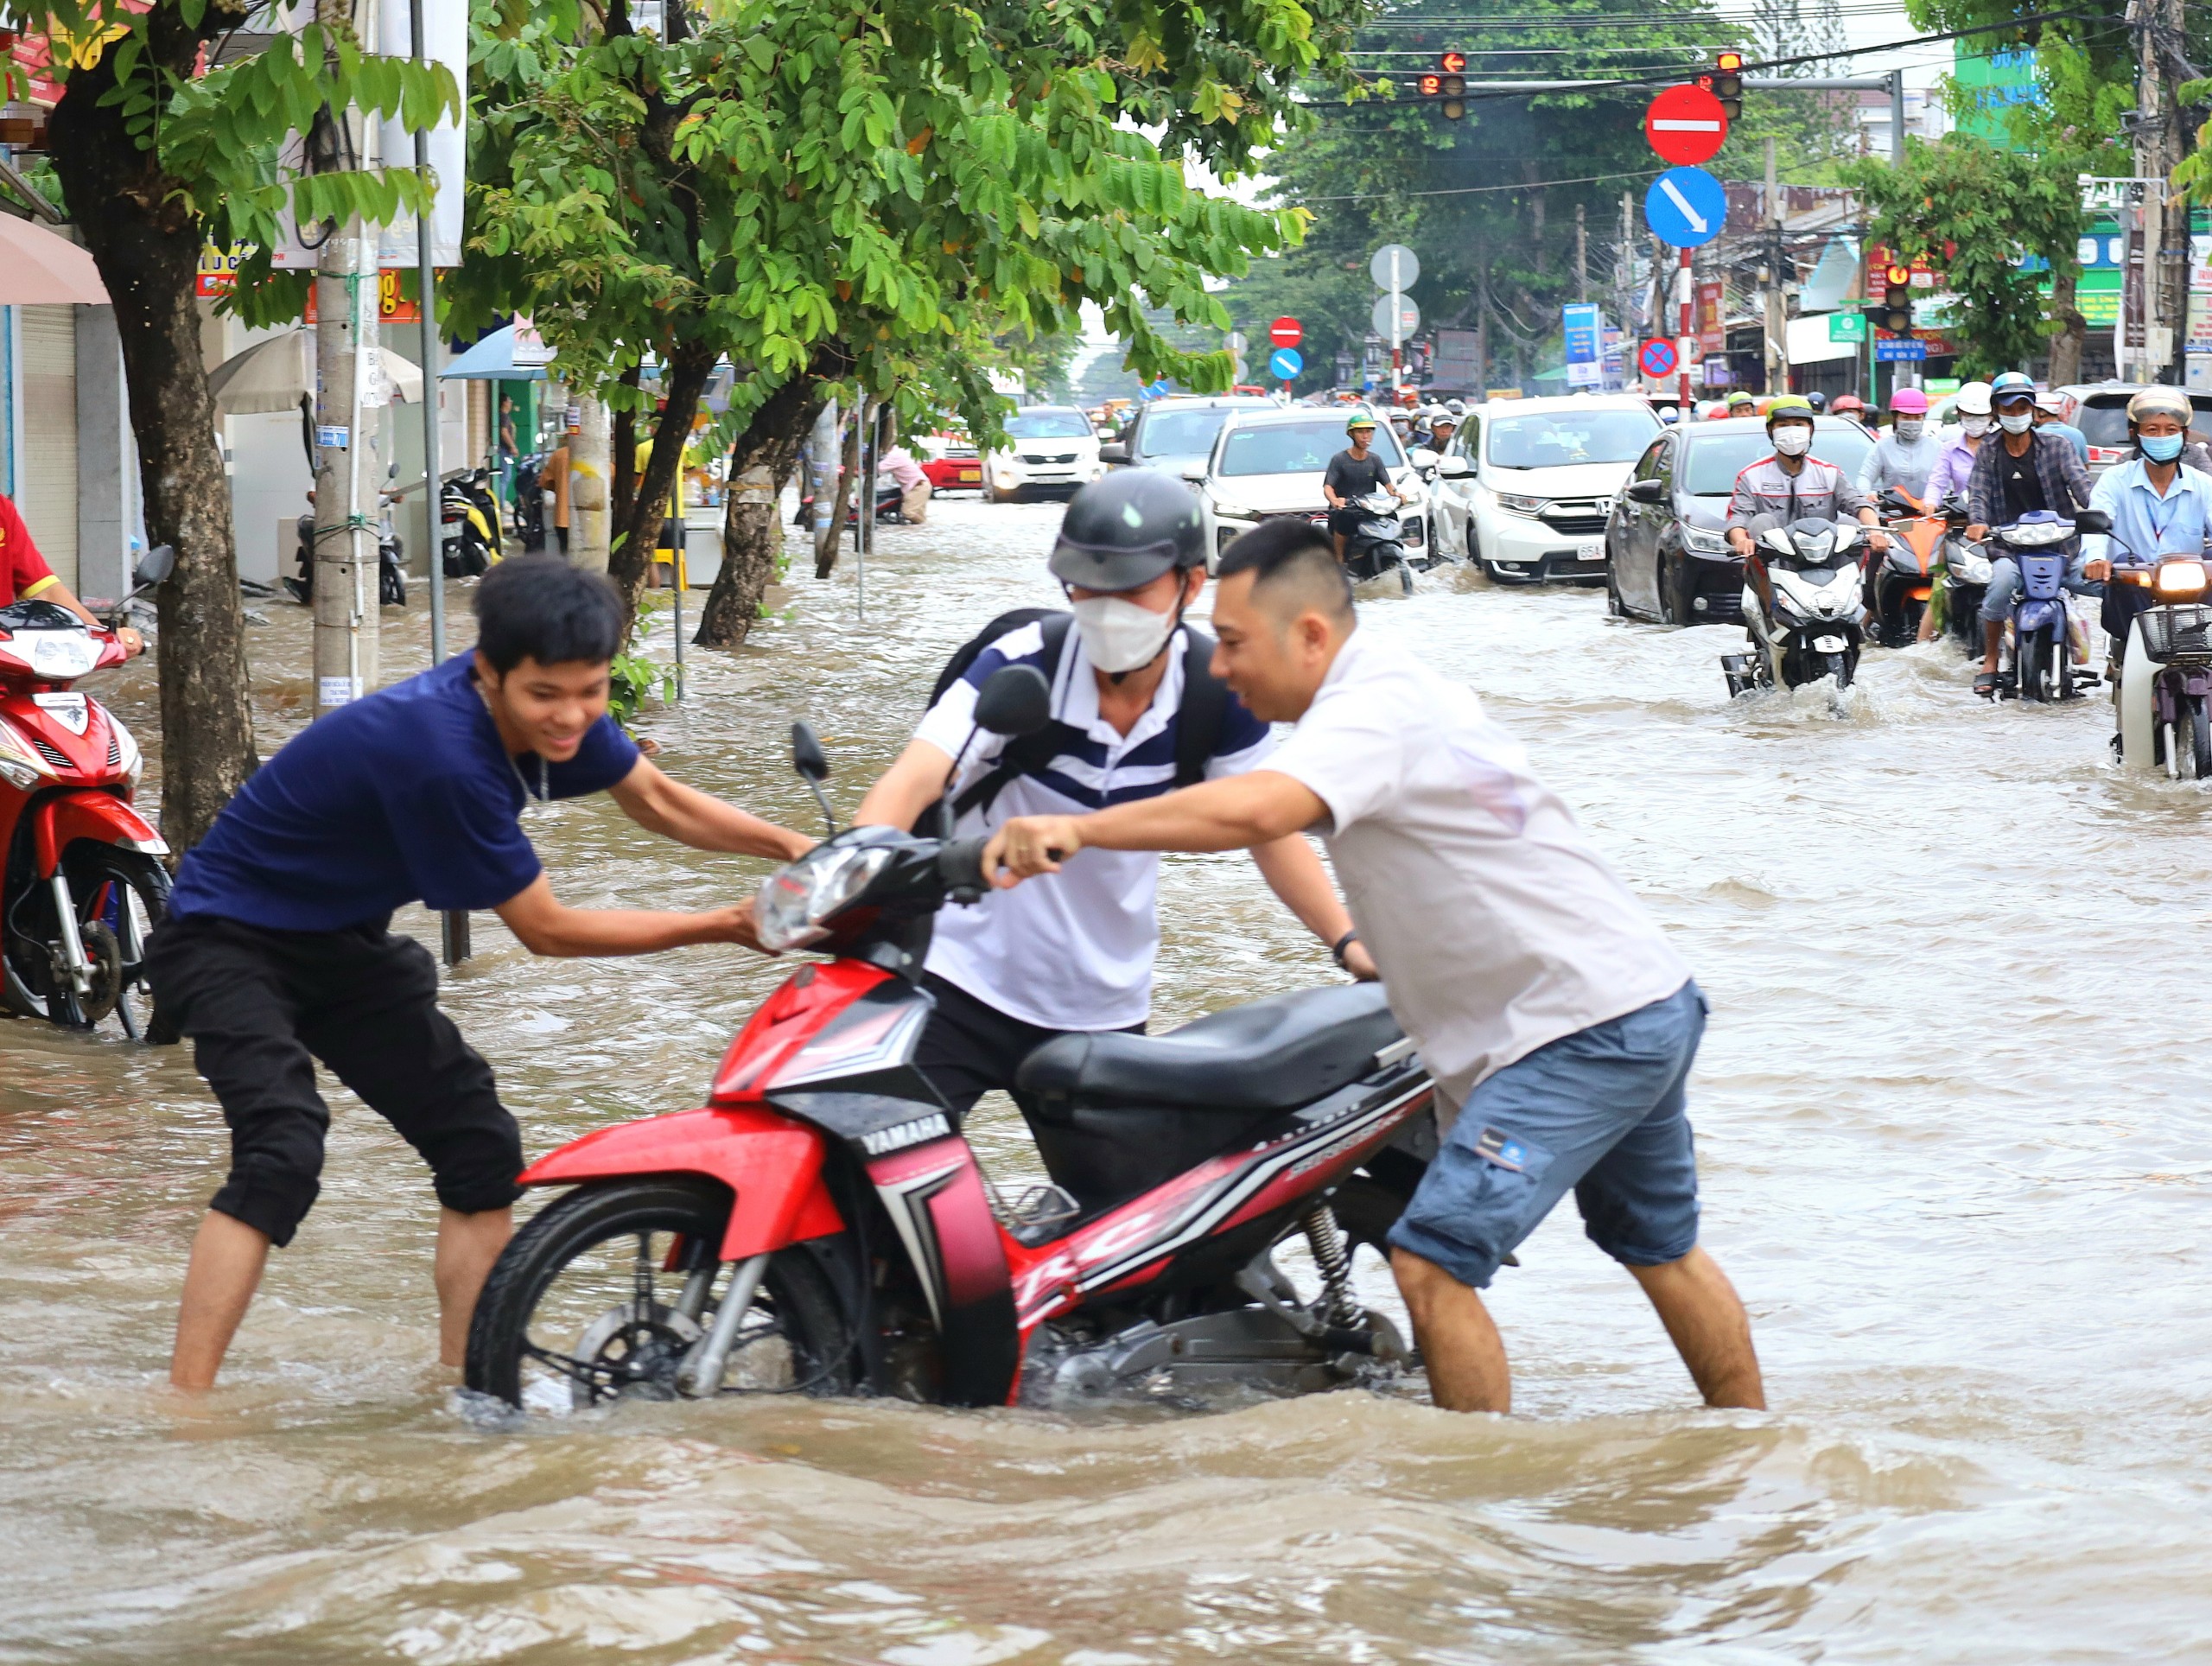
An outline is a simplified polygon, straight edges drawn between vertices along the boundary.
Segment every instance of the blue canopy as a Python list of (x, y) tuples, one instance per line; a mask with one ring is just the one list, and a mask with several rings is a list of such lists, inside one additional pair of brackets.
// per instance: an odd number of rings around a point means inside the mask
[(440, 373), (441, 379), (546, 380), (547, 372), (543, 366), (517, 366), (514, 359), (515, 327), (511, 324), (484, 336)]

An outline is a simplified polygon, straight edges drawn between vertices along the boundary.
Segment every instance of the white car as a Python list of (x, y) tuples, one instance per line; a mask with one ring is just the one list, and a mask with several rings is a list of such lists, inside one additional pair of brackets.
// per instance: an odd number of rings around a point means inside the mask
[[(1185, 471), (1200, 499), (1211, 571), (1227, 544), (1263, 520), (1290, 514), (1303, 515), (1325, 525), (1328, 507), (1321, 483), (1332, 457), (1350, 447), (1344, 424), (1350, 410), (1340, 407), (1292, 407), (1231, 412), (1205, 465)], [(1404, 496), (1401, 514), (1407, 554), (1419, 563), (1431, 549), (1428, 496), (1416, 470), (1434, 461), (1433, 454), (1417, 450), (1409, 461), (1387, 425), (1378, 428), (1370, 448), (1389, 470), (1393, 484)]]
[(1662, 424), (1640, 395), (1580, 395), (1563, 397), (1488, 402), (1471, 409), (1438, 466), (1434, 503), (1440, 537), (1446, 552), (1479, 563), (1497, 582), (1604, 582), (1605, 533), (1613, 499)]
[(984, 488), (991, 500), (1003, 503), (1033, 495), (1066, 495), (1102, 477), (1107, 466), (1100, 459), (1101, 441), (1087, 414), (1077, 407), (1041, 405), (1017, 409), (1004, 422), (1009, 448), (989, 453), (984, 461)]

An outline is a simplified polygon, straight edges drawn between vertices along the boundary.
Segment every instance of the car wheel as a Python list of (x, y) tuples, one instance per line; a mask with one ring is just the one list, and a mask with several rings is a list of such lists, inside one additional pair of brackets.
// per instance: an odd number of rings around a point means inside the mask
[(1678, 626), (1683, 622), (1677, 615), (1676, 607), (1677, 591), (1672, 566), (1662, 554), (1657, 563), (1656, 588), (1660, 622), (1669, 626)]
[(1694, 575), (1686, 557), (1677, 561), (1672, 571), (1672, 588), (1669, 598), (1672, 622), (1685, 626), (1694, 626), (1702, 622), (1694, 607), (1696, 588)]

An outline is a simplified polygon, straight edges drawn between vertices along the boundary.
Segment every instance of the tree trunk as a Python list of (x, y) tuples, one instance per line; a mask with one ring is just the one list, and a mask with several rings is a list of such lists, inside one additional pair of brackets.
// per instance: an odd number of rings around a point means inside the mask
[(836, 569), (846, 525), (849, 506), (853, 502), (852, 489), (860, 467), (861, 429), (856, 410), (840, 430), (838, 450), (839, 463), (826, 537), (817, 540), (815, 577), (819, 580), (830, 579)]
[(2080, 381), (2082, 358), (2089, 326), (2078, 306), (2078, 269), (2070, 265), (2062, 272), (2055, 272), (2050, 313), (2063, 327), (2052, 340), (2047, 382), (2055, 388)]
[[(688, 344), (676, 348), (664, 366), (664, 403), (653, 431), (652, 453), (642, 478), (633, 480), (634, 491), (614, 526), (609, 573), (634, 610), (659, 541), (671, 496), (678, 479), (699, 402), (710, 378), (716, 355), (711, 347)], [(616, 464), (619, 489), (625, 453), (618, 438)], [(634, 473), (634, 448), (628, 452)]]
[[(216, 435), (217, 414), (207, 389), (194, 287), (204, 232), (181, 188), (129, 134), (122, 105), (102, 103), (114, 79), (105, 63), (73, 72), (52, 116), (52, 158), (116, 311), (150, 542), (175, 546), (177, 566), (157, 592), (159, 686), (162, 736), (161, 822), (165, 838), (180, 855), (203, 837), (223, 806), (257, 766), (242, 605), (238, 584), (230, 495)], [(199, 42), (169, 16), (154, 22), (151, 56), (180, 75), (188, 74)]]
[(821, 370), (832, 355), (826, 350), (817, 353), (814, 366), (779, 389), (757, 411), (734, 448), (723, 537), (722, 561), (705, 603), (695, 641), (701, 645), (734, 647), (743, 643), (759, 614), (766, 588), (779, 576), (784, 532), (779, 509), (780, 491), (791, 475), (823, 400)]

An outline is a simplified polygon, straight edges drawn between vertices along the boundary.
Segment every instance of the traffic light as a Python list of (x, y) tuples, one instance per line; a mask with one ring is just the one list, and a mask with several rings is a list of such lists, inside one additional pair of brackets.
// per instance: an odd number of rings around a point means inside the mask
[(1466, 54), (1459, 50), (1447, 50), (1439, 54), (1437, 72), (1422, 74), (1419, 81), (1420, 89), (1425, 96), (1440, 99), (1440, 112), (1446, 120), (1459, 121), (1465, 116), (1465, 105)]
[(1908, 335), (1912, 328), (1910, 270), (1904, 264), (1891, 263), (1878, 270), (1882, 289), (1879, 303), (1873, 302), (1871, 278), (1869, 304), (1863, 308), (1864, 315), (1876, 328), (1898, 337)]
[(1728, 119), (1732, 122), (1740, 117), (1742, 106), (1742, 83), (1743, 54), (1727, 50), (1718, 54), (1714, 72), (1709, 79), (1708, 88), (1719, 101)]

